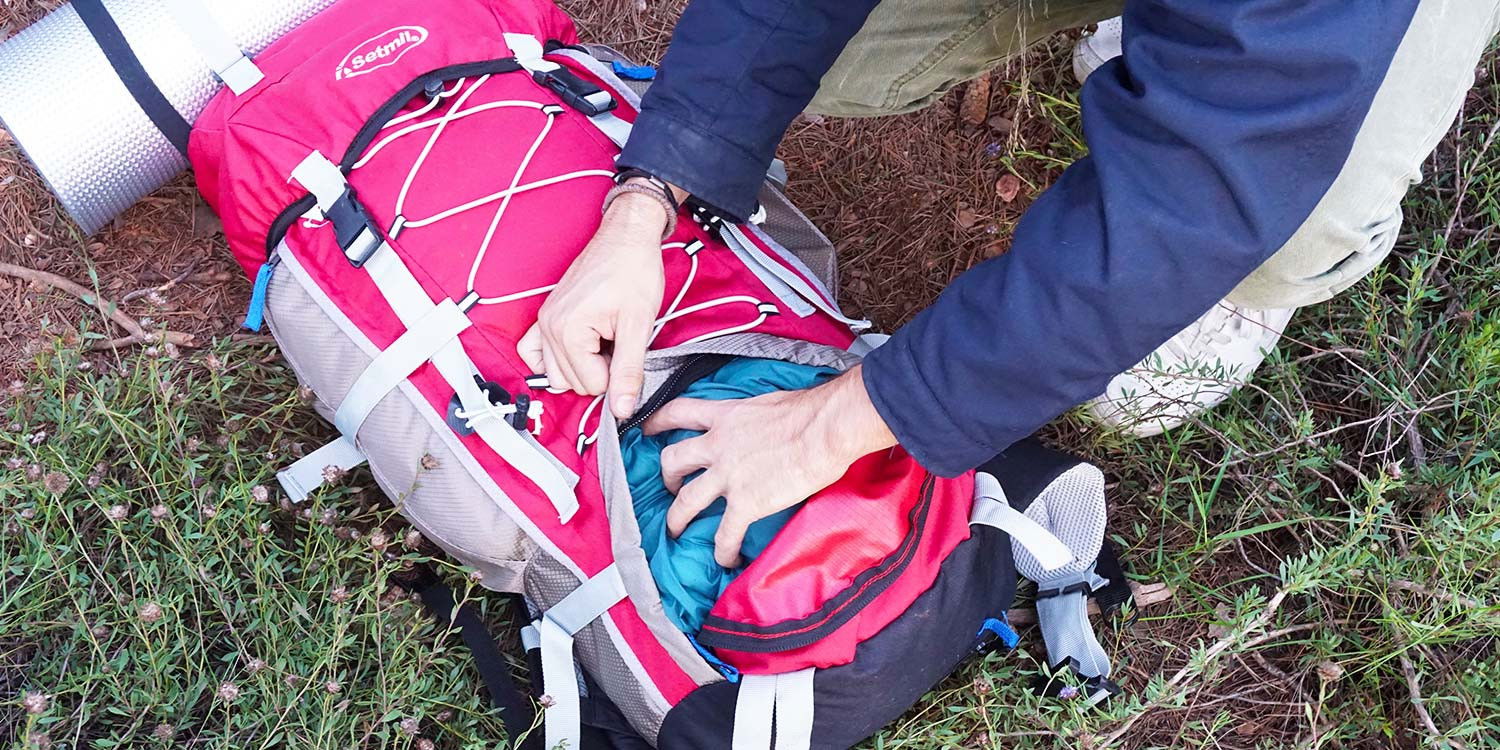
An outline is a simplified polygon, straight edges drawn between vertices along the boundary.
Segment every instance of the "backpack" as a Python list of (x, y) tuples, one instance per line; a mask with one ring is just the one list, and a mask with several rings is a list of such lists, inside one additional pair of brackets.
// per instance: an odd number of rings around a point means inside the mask
[[(220, 92), (195, 123), (188, 150), (203, 195), (221, 216), (231, 250), (255, 283), (247, 327), (268, 323), (287, 360), (341, 436), (278, 473), (283, 489), (297, 502), (328, 480), (362, 463), (413, 526), (496, 591), (521, 596), (524, 643), (544, 712), (545, 747), (795, 748), (852, 746), (898, 716), (968, 656), (1017, 641), (1006, 619), (1021, 574), (1038, 583), (1038, 613), (1050, 661), (1082, 676), (1082, 695), (1096, 701), (1117, 690), (1086, 613), (1089, 597), (1113, 611), (1131, 596), (1123, 572), (1104, 538), (1104, 477), (1098, 469), (1027, 440), (961, 477), (936, 477), (899, 448), (868, 456), (802, 506), (714, 604), (697, 635), (669, 622), (645, 556), (622, 464), (619, 435), (732, 358), (752, 357), (845, 370), (879, 342), (835, 303), (832, 247), (769, 179), (755, 220), (738, 225), (691, 205), (662, 246), (667, 290), (646, 366), (646, 384), (637, 415), (619, 425), (599, 399), (552, 391), (515, 354), (546, 293), (591, 237), (649, 71), (604, 48), (580, 46), (570, 20), (547, 0), (340, 0), (254, 58), (262, 77), (242, 92)], [(514, 694), (505, 665), (473, 616), (437, 584), (422, 596), (462, 631), (514, 738), (528, 726), (529, 703)]]

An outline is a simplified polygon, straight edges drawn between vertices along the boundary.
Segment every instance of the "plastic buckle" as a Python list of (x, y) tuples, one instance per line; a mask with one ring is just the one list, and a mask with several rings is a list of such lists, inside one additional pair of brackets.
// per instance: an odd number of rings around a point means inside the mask
[(540, 84), (550, 89), (559, 95), (564, 103), (589, 117), (594, 117), (615, 109), (618, 105), (614, 98), (598, 86), (581, 78), (565, 68), (560, 67), (550, 70), (538, 70), (533, 72), (533, 78)]
[(379, 248), (383, 241), (367, 211), (357, 199), (352, 188), (346, 188), (343, 194), (333, 203), (325, 214), (328, 221), (333, 224), (337, 241), (347, 260), (356, 268), (362, 267)]
[(1038, 600), (1056, 597), (1076, 593), (1081, 593), (1087, 595), (1092, 593), (1093, 589), (1089, 583), (1085, 582), (1078, 582), (1062, 588), (1038, 589), (1035, 595), (1034, 599)]

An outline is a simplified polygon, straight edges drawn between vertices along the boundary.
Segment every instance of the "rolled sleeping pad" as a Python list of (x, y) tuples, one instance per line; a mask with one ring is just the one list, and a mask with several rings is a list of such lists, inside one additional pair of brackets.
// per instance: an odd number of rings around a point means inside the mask
[(74, 0), (0, 44), (0, 121), (85, 233), (91, 234), (188, 167), (185, 133), (221, 87), (246, 88), (260, 79), (251, 59), (274, 41), (331, 4), (335, 0)]

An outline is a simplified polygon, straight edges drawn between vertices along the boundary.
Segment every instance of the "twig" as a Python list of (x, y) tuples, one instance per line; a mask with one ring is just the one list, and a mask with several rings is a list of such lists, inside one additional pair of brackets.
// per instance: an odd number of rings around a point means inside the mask
[(1465, 746), (1445, 738), (1425, 706), (1420, 688), (1420, 683), (1414, 667), (1405, 654), (1401, 652), (1398, 656), (1408, 689), (1411, 705), (1430, 735), (1430, 741), (1439, 747), (1460, 748)]
[[(1165, 583), (1140, 584), (1133, 581), (1129, 583), (1133, 593), (1135, 606), (1139, 608), (1170, 600), (1175, 591)], [(1012, 625), (1032, 625), (1037, 623), (1036, 610), (1031, 608), (1014, 608), (1007, 613), (1007, 620)], [(1090, 599), (1088, 603), (1088, 615), (1095, 616), (1102, 614), (1096, 601)]]
[(128, 293), (122, 297), (120, 302), (122, 306), (154, 292), (158, 293), (168, 291), (191, 276), (194, 272), (198, 263), (196, 258), (189, 262), (187, 266), (181, 273), (158, 286), (141, 288)]
[[(1125, 736), (1140, 718), (1176, 695), (1178, 687), (1194, 673), (1194, 661), (1206, 666), (1222, 653), (1251, 632), (1261, 628), (1272, 619), (1290, 592), (1287, 588), (1278, 590), (1270, 599), (1265, 609), (1248, 624), (1218, 640), (1205, 651), (1202, 658), (1191, 660), (1167, 681), (1158, 697), (1148, 702), (1135, 711), (1128, 720), (1098, 742), (1096, 746), (1112, 745)], [(1284, 634), (1285, 629), (1276, 633)]]
[(121, 311), (118, 305), (106, 302), (89, 289), (58, 275), (7, 263), (0, 262), (0, 274), (48, 286), (66, 292), (95, 307), (99, 313), (127, 331), (128, 336), (93, 344), (94, 349), (113, 349), (141, 343), (169, 343), (179, 346), (194, 346), (193, 337), (185, 333), (169, 332), (158, 334), (146, 331), (137, 321)]

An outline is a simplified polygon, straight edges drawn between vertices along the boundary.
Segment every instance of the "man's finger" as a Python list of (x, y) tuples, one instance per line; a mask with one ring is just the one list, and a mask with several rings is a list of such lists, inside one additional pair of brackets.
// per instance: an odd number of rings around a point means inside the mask
[(721, 518), (715, 537), (715, 560), (723, 567), (732, 569), (739, 566), (741, 557), (740, 552), (748, 527), (753, 520), (744, 514), (736, 511), (735, 506), (729, 505)]
[(549, 376), (553, 375), (553, 368), (556, 368), (556, 379), (551, 380), (553, 387), (564, 390), (571, 390), (582, 395), (582, 390), (577, 377), (567, 356), (567, 350), (562, 341), (558, 331), (543, 327), (543, 345), (544, 355), (548, 358)]
[(707, 472), (683, 488), (677, 495), (667, 513), (667, 523), (669, 534), (674, 538), (680, 536), (690, 523), (695, 519), (723, 493), (716, 477), (711, 472)]
[(548, 378), (548, 389), (557, 392), (562, 392), (570, 390), (571, 386), (565, 376), (554, 355), (551, 347), (544, 335), (541, 349), (545, 371)]
[(570, 368), (573, 375), (572, 384), (579, 395), (597, 395), (605, 392), (609, 378), (609, 369), (608, 360), (600, 352), (602, 341), (598, 334), (591, 329), (584, 329), (574, 333), (569, 334), (559, 358), (564, 366)]
[(628, 419), (634, 412), (644, 382), (644, 362), (649, 341), (651, 322), (647, 320), (622, 319), (617, 324), (610, 365), (608, 390), (611, 408), (618, 421)]
[(517, 343), (516, 352), (533, 374), (539, 374), (546, 371), (546, 365), (543, 355), (542, 333), (539, 322), (533, 324)]
[(645, 434), (652, 435), (674, 429), (686, 429), (704, 432), (710, 429), (715, 418), (727, 402), (690, 398), (677, 398), (665, 405), (643, 424)]
[(684, 479), (691, 473), (708, 467), (713, 462), (708, 441), (702, 437), (685, 440), (668, 446), (661, 452), (661, 468), (663, 480), (669, 492), (679, 494), (683, 489)]

